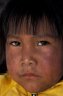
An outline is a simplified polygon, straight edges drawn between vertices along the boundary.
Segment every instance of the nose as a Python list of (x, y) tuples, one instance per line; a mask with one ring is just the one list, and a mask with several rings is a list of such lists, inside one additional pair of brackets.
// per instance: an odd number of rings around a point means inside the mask
[(37, 62), (33, 59), (23, 58), (25, 59), (22, 59), (21, 63), (24, 67), (24, 65), (27, 66), (34, 66), (36, 63)]
[(22, 48), (22, 52), (21, 56), (22, 54), (21, 64), (24, 65), (28, 65), (26, 66), (30, 65), (31, 66), (37, 64), (37, 61), (34, 55), (34, 48), (33, 50), (32, 46), (27, 45)]

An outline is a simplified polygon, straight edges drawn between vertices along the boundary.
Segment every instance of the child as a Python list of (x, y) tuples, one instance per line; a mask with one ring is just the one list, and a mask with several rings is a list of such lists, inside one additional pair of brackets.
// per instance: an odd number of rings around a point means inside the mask
[(44, 1), (42, 0), (42, 3), (36, 1), (35, 5), (34, 2), (30, 1), (28, 3), (23, 0), (10, 0), (10, 1), (3, 12), (1, 16), (1, 20), (0, 21), (1, 25), (0, 28), (3, 33), (4, 37), (5, 38), (3, 38), (5, 42), (3, 47), (4, 49), (7, 68), (7, 72), (3, 75), (0, 76), (0, 95), (3, 96), (63, 96), (63, 83), (62, 79), (63, 73), (63, 43), (62, 22), (60, 8), (58, 12), (57, 9), (57, 4), (55, 9), (54, 3), (50, 2), (50, 3), (44, 0)]

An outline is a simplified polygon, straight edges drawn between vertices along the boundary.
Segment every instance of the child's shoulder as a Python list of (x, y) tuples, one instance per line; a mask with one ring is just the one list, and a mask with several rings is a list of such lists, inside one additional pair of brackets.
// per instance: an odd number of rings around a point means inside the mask
[[(19, 94), (22, 94), (24, 93), (22, 92), (26, 93), (27, 92), (23, 90), (25, 89), (23, 88), (13, 80), (11, 78), (8, 74), (2, 74), (4, 75), (0, 75), (0, 96), (19, 96)], [(20, 90), (20, 93), (19, 92), (18, 90)], [(25, 95), (20, 95), (23, 96)]]
[(0, 87), (1, 89), (4, 85), (5, 86), (9, 85), (10, 81), (10, 79), (9, 79), (7, 74), (1, 74), (0, 77)]
[[(6, 91), (8, 91), (12, 84), (12, 80), (11, 82), (10, 78), (8, 78), (8, 74), (3, 74), (1, 75), (0, 76), (0, 94), (2, 94), (6, 93)], [(4, 96), (5, 95), (3, 95), (3, 96)]]
[(0, 74), (0, 78), (2, 78), (6, 76), (8, 74), (6, 73), (4, 74)]
[(5, 74), (1, 74), (0, 77), (0, 82), (1, 84), (6, 82), (4, 81), (7, 81), (7, 76), (9, 75)]
[(0, 85), (5, 79), (5, 75), (7, 74), (1, 74), (0, 77)]

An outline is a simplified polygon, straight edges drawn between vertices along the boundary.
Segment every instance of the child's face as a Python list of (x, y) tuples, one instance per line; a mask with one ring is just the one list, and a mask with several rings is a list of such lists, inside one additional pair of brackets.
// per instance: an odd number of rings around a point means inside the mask
[(43, 91), (47, 89), (53, 85), (57, 82), (59, 81), (62, 76), (62, 53), (63, 55), (62, 50), (62, 44), (60, 40), (54, 36), (54, 32), (56, 32), (55, 28), (53, 29), (49, 23), (44, 20), (44, 22), (43, 23), (39, 22), (37, 26), (36, 31), (37, 34), (35, 35), (27, 34), (27, 30), (25, 24), (25, 22), (23, 25), (20, 31), (21, 32), (17, 32), (20, 34), (10, 34), (7, 39), (6, 46), (6, 59), (8, 71), (12, 78), (16, 81), (26, 89), (31, 92), (39, 92)]

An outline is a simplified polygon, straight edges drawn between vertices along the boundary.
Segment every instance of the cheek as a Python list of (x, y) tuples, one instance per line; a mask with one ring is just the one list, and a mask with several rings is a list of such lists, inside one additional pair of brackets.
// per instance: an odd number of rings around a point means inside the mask
[(12, 72), (16, 71), (17, 69), (18, 71), (19, 66), (20, 58), (21, 60), (20, 51), (7, 49), (6, 52), (6, 57), (7, 69)]
[[(60, 49), (51, 47), (50, 48), (46, 47), (44, 49), (43, 47), (40, 51), (39, 49), (38, 55), (41, 60), (45, 62), (46, 62), (46, 65), (49, 61), (50, 63), (57, 62), (61, 60), (61, 56), (62, 52), (61, 53)], [(56, 63), (54, 63), (54, 64), (55, 64)]]
[(38, 56), (42, 62), (43, 62), (47, 64), (49, 62), (53, 62), (56, 57), (56, 54), (54, 53), (56, 53), (54, 49), (52, 48), (43, 48), (38, 51)]
[(42, 69), (40, 71), (45, 73), (43, 74), (47, 73), (45, 74), (54, 74), (54, 71), (57, 75), (57, 72), (60, 73), (60, 68), (62, 71), (62, 58), (61, 53), (62, 55), (61, 51), (58, 50), (60, 49), (50, 48), (45, 48), (41, 50), (38, 52), (38, 59), (39, 67), (38, 65), (39, 68), (37, 69)]

